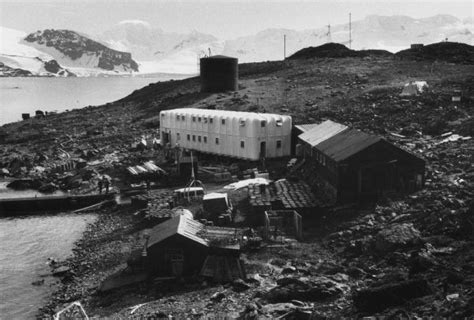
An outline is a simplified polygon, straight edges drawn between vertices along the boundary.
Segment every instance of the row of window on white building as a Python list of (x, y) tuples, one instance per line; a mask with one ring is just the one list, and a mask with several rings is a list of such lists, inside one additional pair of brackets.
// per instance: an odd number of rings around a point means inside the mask
[[(207, 118), (207, 117), (196, 116), (192, 116), (192, 122), (196, 122), (197, 118), (197, 122), (201, 122), (208, 123), (212, 124), (214, 122), (214, 118), (212, 117)], [(176, 115), (176, 120), (179, 121), (184, 121), (186, 120), (186, 116), (184, 115)], [(277, 119), (275, 123), (276, 127), (280, 127), (284, 124), (283, 123), (281, 119)], [(245, 126), (246, 122), (246, 120), (241, 118), (240, 122), (240, 126)], [(261, 127), (265, 127), (267, 122), (265, 121), (267, 120), (262, 120), (260, 121)], [(221, 124), (224, 125), (226, 124), (226, 119), (221, 119)], [(163, 117), (166, 114), (162, 114)]]
[[(196, 142), (196, 138), (197, 138), (197, 142), (201, 142), (206, 143), (208, 142), (207, 136), (204, 136), (187, 134), (187, 141), (189, 141)], [(282, 147), (282, 141), (280, 140), (276, 140), (276, 148), (278, 149)], [(241, 140), (240, 142), (240, 146), (241, 148), (245, 148), (245, 141)], [(176, 133), (177, 139), (177, 141), (180, 141), (181, 138), (180, 133)], [(217, 136), (215, 139), (215, 144), (218, 145), (219, 145), (219, 139)]]

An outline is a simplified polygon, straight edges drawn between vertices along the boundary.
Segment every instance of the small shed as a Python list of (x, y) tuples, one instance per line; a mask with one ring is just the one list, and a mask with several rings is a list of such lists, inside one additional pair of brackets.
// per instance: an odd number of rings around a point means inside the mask
[(423, 159), (387, 141), (381, 137), (359, 131), (330, 121), (332, 123), (324, 122), (299, 136), (301, 144), (305, 145), (305, 155), (309, 161), (306, 169), (310, 171), (306, 175), (311, 177), (318, 190), (337, 202), (352, 202), (368, 198), (374, 198), (382, 194), (398, 192), (407, 193), (421, 188), (424, 184), (424, 177), (425, 163)]
[(229, 199), (226, 193), (210, 193), (203, 196), (203, 208), (206, 213), (212, 217), (216, 217), (226, 212), (230, 207)]
[[(206, 226), (194, 220), (187, 215), (180, 215), (155, 226), (151, 231), (146, 248), (149, 272), (154, 275), (169, 277), (176, 277), (195, 276), (201, 273), (206, 260), (209, 256), (218, 257), (226, 257), (226, 259), (238, 259), (240, 252), (240, 245), (227, 246), (225, 245), (220, 246), (215, 244), (206, 237), (209, 233)], [(231, 272), (229, 270), (229, 274), (236, 274)], [(208, 265), (205, 269), (209, 269)]]

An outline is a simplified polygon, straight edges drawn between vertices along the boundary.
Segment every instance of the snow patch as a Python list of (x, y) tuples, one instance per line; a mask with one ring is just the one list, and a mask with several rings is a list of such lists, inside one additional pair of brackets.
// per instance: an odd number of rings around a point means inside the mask
[(130, 24), (139, 25), (145, 26), (150, 28), (151, 27), (150, 23), (147, 22), (142, 20), (136, 19), (130, 19), (128, 20), (123, 20), (118, 23), (120, 25)]
[(1, 55), (26, 57), (33, 58), (37, 57), (45, 61), (48, 61), (54, 58), (52, 56), (47, 54), (32, 47), (23, 43), (23, 39), (27, 36), (27, 33), (18, 30), (2, 27), (0, 27), (0, 53)]

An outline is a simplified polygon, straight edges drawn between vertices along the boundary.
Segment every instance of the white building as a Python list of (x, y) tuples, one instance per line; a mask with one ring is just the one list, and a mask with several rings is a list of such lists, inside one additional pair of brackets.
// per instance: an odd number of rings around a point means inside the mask
[(257, 160), (262, 156), (269, 158), (286, 156), (290, 155), (291, 145), (292, 117), (288, 116), (273, 114), (189, 108), (166, 110), (160, 112), (160, 120), (161, 142), (164, 145), (168, 144), (172, 146), (178, 145), (183, 148), (203, 152), (239, 158), (251, 160)]

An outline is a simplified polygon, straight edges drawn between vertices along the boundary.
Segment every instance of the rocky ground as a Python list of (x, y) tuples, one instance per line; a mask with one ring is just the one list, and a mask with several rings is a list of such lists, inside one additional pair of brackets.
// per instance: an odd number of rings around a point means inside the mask
[[(131, 146), (140, 136), (156, 134), (159, 110), (186, 106), (292, 114), (295, 123), (307, 123), (330, 119), (378, 134), (424, 158), (427, 164), (425, 189), (411, 195), (383, 200), (376, 204), (362, 208), (338, 208), (312, 222), (305, 221), (305, 241), (272, 244), (256, 252), (245, 252), (249, 279), (226, 285), (207, 283), (201, 280), (184, 284), (148, 284), (101, 295), (97, 293), (100, 281), (112, 272), (122, 267), (128, 254), (140, 244), (143, 224), (124, 208), (107, 209), (79, 242), (73, 258), (68, 263), (75, 273), (70, 282), (63, 285), (44, 311), (47, 315), (57, 307), (74, 300), (83, 301), (89, 314), (119, 318), (162, 317), (171, 315), (177, 318), (213, 318), (226, 316), (247, 319), (281, 317), (285, 319), (335, 319), (382, 315), (392, 319), (426, 317), (472, 318), (474, 314), (473, 183), (473, 136), (474, 66), (433, 62), (397, 60), (387, 57), (364, 57), (312, 59), (241, 65), (238, 93), (200, 94), (198, 78), (153, 84), (117, 102), (5, 125), (0, 130), (0, 164), (5, 175), (15, 178), (30, 177), (34, 167), (62, 160), (63, 151), (88, 163), (98, 174), (119, 174), (125, 164), (157, 157), (152, 151), (138, 151)], [(421, 95), (400, 97), (403, 85), (412, 80), (426, 80), (430, 89)], [(38, 178), (44, 183), (53, 182), (61, 186), (61, 176), (45, 173)], [(75, 172), (83, 182), (89, 181), (83, 172)], [(460, 91), (462, 95), (460, 103), (451, 101)]]

